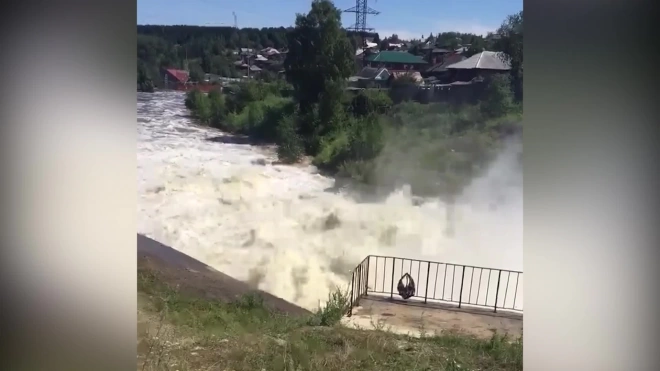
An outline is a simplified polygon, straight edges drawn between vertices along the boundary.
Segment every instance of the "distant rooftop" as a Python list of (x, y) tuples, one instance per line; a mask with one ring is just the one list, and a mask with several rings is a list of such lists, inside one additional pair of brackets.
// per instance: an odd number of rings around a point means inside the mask
[(395, 51), (382, 51), (380, 52), (369, 56), (365, 59), (370, 62), (394, 63), (407, 64), (426, 64), (427, 62), (420, 57), (407, 52)]
[(445, 57), (443, 61), (434, 65), (430, 67), (425, 71), (428, 73), (437, 73), (441, 72), (446, 71), (447, 67), (467, 59), (466, 57), (460, 54), (450, 54)]
[(446, 67), (448, 69), (474, 69), (497, 70), (510, 70), (511, 68), (510, 64), (504, 61), (503, 54), (500, 52), (484, 51), (474, 55), (469, 58)]
[(172, 69), (166, 69), (166, 71), (171, 75), (178, 81), (182, 83), (188, 82), (189, 74), (186, 70)]
[(361, 80), (372, 80), (370, 79), (379, 80), (386, 80), (389, 76), (389, 72), (384, 68), (380, 68), (364, 67), (358, 74), (348, 79), (352, 81)]

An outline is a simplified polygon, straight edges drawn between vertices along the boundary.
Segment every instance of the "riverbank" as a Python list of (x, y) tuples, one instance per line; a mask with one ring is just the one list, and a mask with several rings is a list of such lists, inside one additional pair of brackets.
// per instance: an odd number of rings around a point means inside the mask
[(177, 251), (142, 237), (138, 244), (138, 366), (139, 370), (317, 370), (410, 370), (414, 369), (475, 370), (522, 370), (522, 342), (498, 334), (486, 340), (459, 333), (432, 334), (422, 338), (414, 338), (385, 331), (381, 329), (369, 330), (350, 329), (338, 324), (340, 318), (327, 311), (313, 313), (265, 293), (253, 290), (248, 284), (233, 279)]
[[(332, 128), (323, 129), (318, 117), (307, 118), (300, 114), (285, 83), (250, 82), (235, 86), (228, 92), (213, 91), (207, 95), (200, 92), (192, 92), (187, 95), (185, 105), (198, 122), (230, 133), (242, 135), (254, 144), (277, 143), (277, 153), (282, 163), (296, 163), (302, 158), (312, 158), (311, 162), (325, 175), (335, 178), (338, 184), (367, 189), (370, 194), (382, 189), (386, 195), (405, 184), (409, 185), (413, 196), (454, 198), (477, 177), (482, 175), (498, 154), (512, 141), (520, 142), (522, 130), (522, 116), (521, 107), (512, 103), (500, 103), (506, 107), (493, 113), (488, 109), (494, 102), (457, 106), (440, 103), (424, 104), (409, 102), (394, 104), (388, 95), (382, 91), (344, 92), (335, 108), (337, 117)], [(319, 125), (314, 134), (303, 135), (307, 121)]]

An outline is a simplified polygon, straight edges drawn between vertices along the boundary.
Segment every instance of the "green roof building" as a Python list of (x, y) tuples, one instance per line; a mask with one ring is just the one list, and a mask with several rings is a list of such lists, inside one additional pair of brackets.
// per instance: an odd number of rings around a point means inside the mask
[(393, 70), (418, 70), (424, 67), (428, 63), (420, 57), (407, 52), (395, 51), (381, 51), (381, 52), (367, 56), (364, 61), (371, 67), (378, 68), (384, 67)]

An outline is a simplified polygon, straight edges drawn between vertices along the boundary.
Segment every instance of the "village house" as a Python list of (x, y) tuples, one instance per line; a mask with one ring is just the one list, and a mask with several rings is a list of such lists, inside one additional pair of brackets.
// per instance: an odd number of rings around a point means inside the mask
[(189, 75), (188, 71), (170, 68), (165, 68), (167, 69), (163, 69), (163, 84), (165, 89), (186, 90), (189, 83)]
[(428, 64), (423, 58), (414, 55), (407, 52), (395, 51), (380, 51), (379, 53), (371, 54), (365, 58), (365, 63), (367, 67), (378, 68), (386, 68), (390, 75), (390, 79), (397, 79), (403, 76), (408, 76), (420, 83), (423, 79), (420, 73)]
[(391, 71), (421, 71), (428, 63), (420, 57), (407, 52), (395, 51), (381, 51), (381, 52), (370, 55), (365, 58), (365, 64), (370, 67), (379, 68), (384, 67)]
[(450, 53), (448, 54), (439, 55), (433, 58), (434, 64), (424, 71), (422, 72), (422, 76), (430, 83), (449, 83), (452, 81), (453, 75), (451, 71), (446, 68), (449, 66), (467, 59), (464, 55), (457, 53)]
[(485, 78), (492, 74), (501, 73), (506, 73), (511, 70), (510, 64), (501, 52), (483, 51), (472, 56), (462, 61), (446, 66), (446, 70), (450, 71), (452, 81), (471, 81), (476, 78)]
[(280, 73), (283, 68), (283, 63), (288, 51), (286, 50), (278, 50), (275, 48), (269, 47), (258, 51), (248, 48), (240, 48), (239, 60), (235, 61), (234, 65), (245, 73), (245, 75), (250, 77), (257, 76), (264, 70), (273, 72), (274, 73)]
[(426, 50), (426, 54), (425, 56), (427, 61), (431, 64), (437, 64), (442, 62), (445, 56), (456, 53), (449, 48), (442, 48), (437, 47), (431, 48)]
[(357, 75), (353, 76), (348, 79), (349, 83), (349, 87), (354, 88), (382, 88), (387, 86), (391, 75), (389, 71), (385, 68), (364, 67)]

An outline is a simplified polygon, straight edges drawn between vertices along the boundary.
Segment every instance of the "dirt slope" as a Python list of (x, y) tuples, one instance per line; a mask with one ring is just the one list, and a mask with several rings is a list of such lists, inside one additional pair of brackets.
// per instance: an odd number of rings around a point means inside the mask
[(235, 279), (214, 269), (195, 259), (172, 248), (138, 233), (137, 240), (138, 270), (145, 270), (151, 272), (170, 287), (184, 294), (207, 299), (214, 299), (226, 302), (233, 301), (245, 294), (257, 292), (263, 297), (265, 306), (273, 310), (289, 314), (298, 315), (310, 314), (309, 311), (263, 291), (254, 289), (244, 282)]

